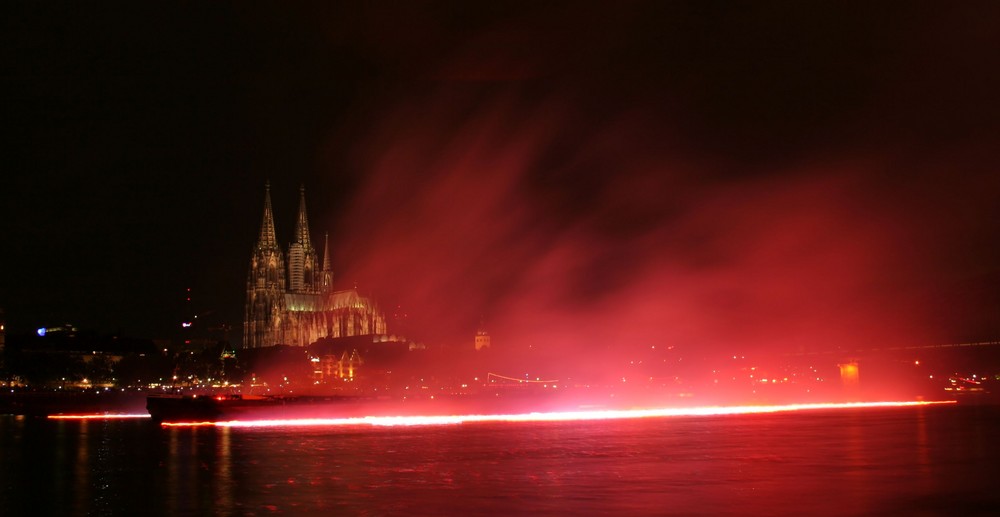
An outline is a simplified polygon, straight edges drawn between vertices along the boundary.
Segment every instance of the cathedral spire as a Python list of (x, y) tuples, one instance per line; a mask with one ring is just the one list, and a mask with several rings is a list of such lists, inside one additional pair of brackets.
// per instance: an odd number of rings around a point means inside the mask
[(302, 245), (304, 249), (311, 249), (307, 216), (305, 201), (305, 190), (304, 185), (300, 187), (300, 202), (298, 218), (296, 226), (296, 242)]
[(295, 240), (289, 247), (288, 257), (289, 277), (289, 286), (293, 292), (302, 292), (306, 293), (313, 292), (317, 289), (318, 271), (318, 259), (315, 251), (311, 244), (305, 201), (305, 187), (300, 185), (300, 204), (295, 233)]
[(330, 269), (329, 251), (328, 246), (328, 236), (329, 238), (328, 232), (324, 234), (323, 264), (322, 271), (329, 271)]
[(272, 212), (270, 196), (270, 184), (268, 180), (265, 185), (265, 202), (263, 220), (261, 226), (260, 234), (258, 243), (258, 247), (267, 248), (277, 247), (277, 242), (274, 222)]
[(320, 275), (320, 288), (321, 292), (327, 293), (332, 291), (333, 279), (333, 273), (330, 266), (330, 260), (328, 242), (328, 233), (325, 233), (324, 238), (323, 261), (322, 269)]

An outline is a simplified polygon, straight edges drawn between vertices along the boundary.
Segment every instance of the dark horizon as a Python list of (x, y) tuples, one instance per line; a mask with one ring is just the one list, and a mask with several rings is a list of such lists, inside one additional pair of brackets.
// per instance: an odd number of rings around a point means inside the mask
[(314, 245), (328, 232), (336, 285), (369, 294), (390, 314), (398, 305), (410, 315), (411, 339), (449, 346), (469, 345), (482, 318), (497, 344), (543, 343), (575, 357), (621, 343), (675, 344), (701, 350), (789, 350), (891, 342), (913, 346), (1000, 338), (1000, 229), (997, 92), (1000, 10), (992, 3), (839, 5), (661, 3), (635, 2), (617, 7), (572, 3), (470, 6), (464, 4), (335, 6), (139, 5), (108, 11), (78, 6), (5, 5), (7, 119), (5, 199), (0, 208), (0, 299), (10, 335), (61, 323), (137, 337), (182, 338), (181, 322), (199, 313), (210, 329), (228, 323), (234, 343), (241, 336), (248, 261), (261, 221), (265, 182), (269, 181), (279, 244), (291, 242), (300, 187), (304, 185)]

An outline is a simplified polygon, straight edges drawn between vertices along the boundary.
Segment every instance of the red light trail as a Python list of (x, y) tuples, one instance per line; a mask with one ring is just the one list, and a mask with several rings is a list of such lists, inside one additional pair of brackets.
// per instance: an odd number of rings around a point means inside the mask
[(102, 419), (131, 419), (150, 418), (150, 414), (71, 414), (63, 415), (48, 415), (47, 418), (57, 420), (79, 420)]
[(256, 420), (242, 420), (211, 422), (165, 422), (160, 425), (167, 427), (198, 427), (205, 426), (235, 428), (297, 427), (316, 426), (358, 426), (367, 425), (379, 427), (400, 426), (449, 425), (468, 423), (501, 422), (515, 423), (526, 422), (559, 422), (695, 416), (717, 416), (836, 409), (906, 407), (956, 403), (956, 401), (912, 401), (908, 402), (868, 402), (800, 404), (760, 406), (737, 406), (612, 410), (598, 410), (509, 414), (401, 416), (374, 416), (343, 418), (315, 418)]

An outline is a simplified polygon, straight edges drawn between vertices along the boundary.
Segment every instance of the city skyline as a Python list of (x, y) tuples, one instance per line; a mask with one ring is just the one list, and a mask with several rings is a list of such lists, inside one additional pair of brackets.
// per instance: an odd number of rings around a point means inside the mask
[[(715, 349), (817, 346), (896, 340), (916, 344), (994, 339), (1000, 332), (998, 215), (996, 72), (988, 63), (999, 50), (996, 7), (988, 3), (953, 6), (717, 5), (637, 2), (612, 10), (600, 4), (342, 8), (331, 7), (146, 6), (116, 11), (7, 6), (7, 138), (0, 295), (9, 333), (62, 324), (145, 337), (182, 337), (181, 323), (195, 311), (238, 329), (245, 301), (246, 259), (257, 238), (261, 187), (270, 180), (276, 214), (295, 214), (300, 186), (309, 192), (311, 224), (328, 232), (337, 289), (352, 288), (411, 315), (416, 339), (469, 345), (482, 317), (504, 342), (544, 342), (585, 354), (608, 343), (652, 341)], [(283, 216), (274, 222), (280, 242), (291, 242), (295, 221)]]

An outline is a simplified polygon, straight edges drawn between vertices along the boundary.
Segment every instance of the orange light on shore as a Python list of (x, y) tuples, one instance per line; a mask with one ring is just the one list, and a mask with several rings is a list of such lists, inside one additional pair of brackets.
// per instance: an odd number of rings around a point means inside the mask
[(855, 361), (847, 363), (838, 365), (840, 370), (841, 380), (844, 386), (843, 387), (855, 389), (859, 386), (859, 364)]
[(77, 420), (100, 419), (129, 419), (150, 418), (150, 414), (69, 414), (67, 415), (48, 415), (47, 419), (64, 420)]
[(163, 426), (182, 427), (211, 426), (233, 428), (331, 426), (403, 426), (448, 425), (489, 422), (558, 422), (694, 416), (714, 416), (836, 409), (877, 408), (921, 406), (936, 404), (952, 404), (957, 401), (900, 401), (888, 402), (824, 403), (757, 406), (674, 408), (549, 412), (517, 414), (397, 416), (375, 416), (344, 418), (315, 418), (205, 422), (194, 422), (162, 423)]

